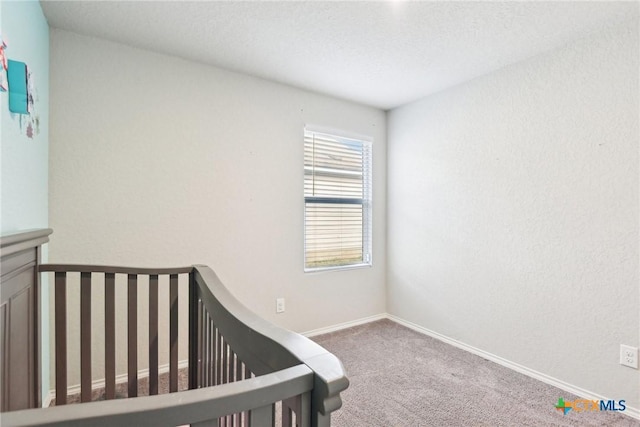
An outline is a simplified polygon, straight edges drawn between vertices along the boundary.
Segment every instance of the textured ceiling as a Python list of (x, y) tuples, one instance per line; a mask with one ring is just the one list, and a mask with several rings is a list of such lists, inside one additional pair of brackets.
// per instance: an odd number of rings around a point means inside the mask
[(638, 15), (638, 2), (415, 2), (388, 1), (384, 2), (109, 2), (82, 1), (72, 2), (42, 1), (43, 10), (51, 26), (205, 63), (385, 109), (392, 108), (559, 46), (599, 29)]

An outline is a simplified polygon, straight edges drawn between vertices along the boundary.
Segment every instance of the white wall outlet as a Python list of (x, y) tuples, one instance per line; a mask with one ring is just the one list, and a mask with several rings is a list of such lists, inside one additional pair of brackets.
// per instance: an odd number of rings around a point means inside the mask
[(276, 313), (281, 313), (285, 311), (285, 299), (283, 298), (277, 298), (276, 301)]
[(625, 345), (620, 345), (620, 364), (626, 366), (638, 369), (638, 348), (633, 347)]

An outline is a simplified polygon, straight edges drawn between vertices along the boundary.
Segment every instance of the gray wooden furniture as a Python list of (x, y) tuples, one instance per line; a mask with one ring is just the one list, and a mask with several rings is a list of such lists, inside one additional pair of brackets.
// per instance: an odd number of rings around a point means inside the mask
[(28, 231), (2, 236), (0, 242), (0, 412), (39, 407), (40, 403), (40, 320), (39, 316), (40, 292), (38, 266), (40, 258), (41, 245), (47, 242), (52, 231), (48, 229)]
[[(41, 425), (46, 426), (180, 426), (275, 426), (276, 404), (279, 410), (282, 427), (329, 426), (331, 413), (341, 407), (340, 393), (349, 386), (341, 363), (335, 356), (305, 337), (278, 327), (257, 316), (233, 297), (210, 268), (200, 265), (187, 267), (158, 269), (97, 266), (44, 264), (37, 267), (40, 272), (52, 275), (54, 298), (56, 407), (0, 413), (0, 425), (5, 426)], [(80, 404), (67, 405), (67, 323), (71, 321), (67, 316), (68, 288), (74, 280), (79, 281), (80, 341)], [(128, 399), (116, 399), (115, 326), (116, 299), (114, 295), (117, 285), (126, 293), (127, 341), (127, 377)], [(169, 394), (158, 394), (159, 363), (158, 332), (159, 307), (169, 306)], [(92, 401), (91, 336), (105, 336), (105, 401)], [(178, 344), (180, 330), (188, 330), (188, 391), (178, 391)], [(92, 324), (92, 288), (104, 286), (104, 318), (96, 325)], [(138, 397), (138, 359), (147, 358), (149, 367), (148, 396)], [(142, 318), (138, 316), (139, 282), (148, 283), (149, 314)], [(138, 326), (139, 322), (148, 322), (149, 337), (148, 354), (138, 354)], [(188, 286), (188, 316), (179, 316), (180, 286)], [(168, 304), (157, 304), (162, 294), (168, 294)], [(183, 328), (178, 322), (184, 317), (189, 323)], [(162, 286), (168, 287), (168, 292), (160, 292)]]

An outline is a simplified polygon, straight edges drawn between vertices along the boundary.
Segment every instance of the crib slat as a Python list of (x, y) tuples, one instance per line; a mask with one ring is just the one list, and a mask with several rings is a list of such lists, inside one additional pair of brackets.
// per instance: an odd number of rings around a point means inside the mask
[(310, 413), (310, 393), (305, 393), (282, 401), (282, 426), (291, 427), (289, 426), (300, 427), (309, 427)]
[(288, 402), (282, 401), (282, 421), (281, 423), (282, 427), (291, 427), (292, 425), (292, 421), (293, 417), (292, 416), (293, 412), (292, 408), (288, 405)]
[(158, 275), (151, 275), (149, 278), (149, 395), (158, 395), (158, 310)]
[(207, 336), (207, 313), (206, 309), (203, 304), (203, 312), (201, 328), (202, 330), (202, 378), (204, 386), (208, 386), (207, 363), (207, 347), (208, 343)]
[(170, 277), (170, 392), (176, 392), (178, 389), (178, 275), (173, 273)]
[(203, 346), (203, 370), (204, 386), (210, 386), (209, 379), (208, 370), (209, 348), (209, 341), (208, 332), (209, 334), (208, 324), (209, 324), (207, 311), (204, 308), (203, 325), (203, 331), (204, 335)]
[(105, 276), (105, 392), (107, 400), (115, 398), (115, 273), (106, 273)]
[(208, 312), (207, 311), (206, 322), (207, 326), (206, 331), (207, 342), (206, 353), (206, 359), (207, 385), (209, 386), (213, 385), (212, 378), (211, 362), (212, 356), (212, 322)]
[(235, 352), (232, 350), (230, 350), (230, 370), (229, 375), (230, 377), (229, 382), (235, 382), (236, 378), (236, 365), (237, 361)]
[(298, 412), (296, 415), (296, 423), (297, 427), (311, 427), (311, 393), (307, 392), (297, 397), (299, 400)]
[(197, 367), (197, 381), (198, 387), (204, 387), (203, 376), (203, 335), (202, 324), (203, 310), (204, 310), (202, 301), (198, 300), (197, 328), (198, 332), (197, 337), (197, 360), (198, 358)]
[(233, 355), (231, 360), (232, 364), (231, 365), (231, 370), (233, 373), (233, 381), (237, 381), (240, 379), (240, 375), (238, 373), (238, 356), (234, 350), (230, 353)]
[(56, 360), (55, 364), (56, 372), (56, 406), (67, 404), (67, 345), (66, 322), (66, 272), (55, 272), (55, 348)]
[(224, 357), (223, 358), (224, 352), (224, 346), (225, 342), (223, 334), (219, 334), (220, 343), (220, 347), (218, 357), (217, 355), (218, 373), (219, 371), (218, 380), (218, 384), (223, 384), (224, 382), (224, 377), (223, 373), (224, 371), (223, 367)]
[[(228, 368), (231, 369), (231, 382), (234, 382), (238, 380), (238, 356), (235, 351), (231, 350), (231, 366)], [(238, 421), (240, 420), (239, 415), (241, 415), (236, 413), (231, 416), (231, 424), (235, 427), (238, 425)]]
[(227, 382), (230, 383), (234, 382), (234, 355), (233, 351), (229, 345), (228, 347), (228, 362), (227, 360), (228, 375)]
[[(232, 352), (230, 346), (225, 341), (225, 352), (223, 361), (224, 367), (225, 383), (229, 383), (232, 382)], [(233, 419), (231, 413), (225, 417), (227, 425), (234, 427), (232, 423)]]
[(210, 340), (208, 360), (209, 380), (210, 386), (215, 384), (214, 376), (215, 344), (215, 326), (210, 316), (209, 317), (209, 334)]
[(87, 402), (91, 401), (92, 390), (91, 389), (91, 323), (91, 273), (82, 272), (81, 275), (80, 291), (81, 295), (81, 311), (80, 316), (81, 326), (80, 350), (81, 356), (81, 402)]
[(211, 365), (212, 363), (213, 379), (213, 385), (218, 385), (218, 366), (217, 362), (219, 353), (219, 332), (214, 323), (213, 325), (214, 345), (212, 358)]
[(274, 412), (273, 405), (268, 405), (263, 407), (257, 408), (250, 411), (249, 418), (250, 419), (249, 424), (252, 427), (273, 427), (273, 422)]
[(199, 373), (200, 377), (200, 383), (202, 387), (206, 386), (205, 365), (205, 353), (206, 341), (205, 318), (205, 309), (204, 304), (201, 300), (200, 305), (201, 305), (200, 318), (200, 324), (199, 328), (200, 334), (199, 342), (200, 348), (200, 369)]
[(137, 274), (128, 274), (128, 344), (128, 397), (137, 397), (137, 326)]
[(215, 359), (216, 367), (216, 380), (215, 384), (218, 385), (222, 383), (221, 356), (223, 346), (222, 337), (219, 330), (216, 330), (216, 346), (217, 344), (216, 351)]
[(189, 389), (193, 389), (197, 388), (197, 314), (198, 294), (197, 283), (196, 283), (194, 274), (192, 271), (189, 275), (189, 311), (188, 315), (189, 321), (189, 371)]
[(227, 343), (225, 339), (222, 356), (222, 383), (224, 384), (228, 383), (228, 350), (229, 348)]

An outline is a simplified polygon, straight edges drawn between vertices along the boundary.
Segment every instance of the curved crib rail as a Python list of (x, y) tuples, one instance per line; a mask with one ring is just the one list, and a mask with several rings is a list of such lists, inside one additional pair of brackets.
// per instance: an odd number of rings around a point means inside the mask
[[(81, 397), (84, 404), (3, 413), (0, 417), (1, 424), (9, 426), (43, 425), (52, 426), (162, 425), (171, 426), (189, 424), (196, 426), (242, 427), (275, 425), (276, 402), (280, 402), (278, 407), (282, 426), (330, 426), (330, 414), (341, 406), (340, 394), (349, 384), (340, 361), (332, 354), (309, 339), (271, 324), (246, 308), (230, 293), (208, 266), (154, 269), (83, 265), (40, 265), (40, 272), (53, 272), (55, 276), (56, 406), (67, 403), (67, 288), (78, 283), (80, 298)], [(127, 305), (128, 397), (135, 397), (138, 391), (137, 348), (137, 335), (138, 278), (144, 276), (149, 285), (149, 397), (136, 397), (135, 405), (128, 399), (92, 402), (91, 331), (91, 291), (95, 279), (105, 286), (105, 382), (107, 399), (115, 399), (115, 281), (120, 274), (126, 282)], [(158, 287), (163, 275), (168, 277), (169, 292), (170, 356), (169, 373), (171, 394), (152, 395), (158, 393)], [(178, 390), (178, 301), (179, 287), (188, 284), (189, 390), (173, 393)]]
[(175, 426), (187, 424), (194, 426), (213, 426), (231, 411), (238, 412), (249, 409), (249, 426), (264, 426), (271, 425), (271, 403), (304, 393), (312, 389), (313, 372), (302, 364), (284, 370), (243, 381), (219, 386), (168, 394), (135, 398), (135, 404), (128, 399), (122, 399), (56, 407), (9, 412), (2, 414), (2, 426), (13, 426), (78, 427), (83, 426), (101, 427), (124, 426), (154, 427), (159, 426)]
[(267, 371), (279, 370), (302, 363), (309, 367), (314, 373), (314, 384), (311, 399), (312, 426), (330, 426), (330, 413), (340, 408), (342, 404), (340, 393), (348, 387), (349, 383), (341, 363), (337, 357), (322, 347), (305, 337), (278, 327), (261, 318), (242, 305), (224, 286), (212, 270), (205, 266), (195, 266), (194, 280), (198, 291), (203, 292), (200, 297), (216, 322), (231, 344), (248, 364), (255, 362), (254, 372), (258, 374)]

